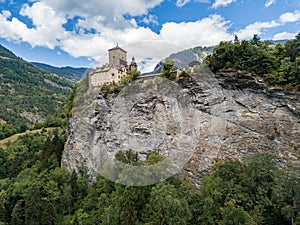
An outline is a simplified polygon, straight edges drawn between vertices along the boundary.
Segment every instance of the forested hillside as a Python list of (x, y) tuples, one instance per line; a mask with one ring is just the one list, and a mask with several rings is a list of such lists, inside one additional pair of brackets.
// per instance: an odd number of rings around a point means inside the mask
[(34, 62), (32, 62), (33, 65), (37, 67), (45, 70), (49, 72), (49, 73), (53, 73), (73, 80), (76, 81), (78, 81), (84, 77), (85, 77), (87, 72), (88, 68), (82, 68), (84, 67), (76, 68), (68, 66), (64, 67), (56, 67), (42, 63)]
[[(292, 173), (286, 168), (279, 168), (276, 159), (265, 155), (256, 155), (244, 164), (236, 161), (231, 161), (224, 163), (217, 163), (214, 167), (212, 173), (203, 177), (201, 187), (197, 187), (190, 181), (175, 176), (155, 185), (140, 187), (125, 186), (114, 183), (100, 176), (90, 186), (84, 168), (79, 168), (79, 175), (59, 166), (65, 140), (63, 133), (56, 131), (51, 133), (44, 132), (40, 134), (28, 135), (11, 144), (5, 149), (0, 149), (0, 224), (21, 225), (41, 224), (45, 225), (54, 224), (60, 225), (81, 224), (87, 225), (104, 224), (122, 224), (126, 225), (145, 224), (164, 224), (168, 225), (179, 224), (267, 224), (273, 225), (300, 224), (300, 187), (299, 177)], [(132, 165), (140, 163), (133, 152), (122, 151), (117, 158)], [(148, 157), (147, 163), (154, 163), (157, 157)]]
[(206, 58), (206, 62), (214, 72), (221, 70), (240, 70), (249, 72), (260, 76), (268, 83), (272, 85), (279, 85), (287, 87), (296, 87), (299, 91), (300, 77), (300, 32), (294, 39), (287, 41), (284, 45), (280, 44), (275, 45), (269, 41), (262, 42), (256, 34), (251, 41), (239, 41), (236, 35), (234, 42), (222, 42), (216, 47), (214, 49), (213, 53)]
[(0, 113), (0, 140), (15, 133), (23, 131), (32, 127), (35, 122), (43, 122), (47, 116), (53, 116), (62, 111), (66, 99), (69, 94), (71, 89), (75, 84), (71, 81), (37, 68), (31, 64), (16, 56), (4, 47), (0, 46), (0, 100), (1, 104)]

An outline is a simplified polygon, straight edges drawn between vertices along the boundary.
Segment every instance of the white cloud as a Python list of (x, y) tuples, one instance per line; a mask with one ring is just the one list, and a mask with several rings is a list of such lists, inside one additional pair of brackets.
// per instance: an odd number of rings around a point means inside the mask
[(43, 46), (52, 49), (59, 44), (59, 39), (67, 38), (67, 34), (62, 26), (66, 21), (62, 15), (59, 15), (55, 12), (49, 7), (42, 3), (36, 2), (30, 8), (28, 5), (24, 5), (20, 12), (21, 15), (29, 17), (31, 19), (34, 26), (33, 28), (28, 28), (27, 25), (22, 22), (16, 18), (9, 19), (11, 13), (7, 11), (2, 11), (2, 14), (0, 14), (0, 23), (1, 37), (16, 41), (22, 41), (27, 42), (34, 47), (35, 46)]
[(240, 39), (247, 39), (253, 37), (254, 34), (258, 34), (258, 35), (262, 34), (264, 29), (267, 29), (276, 27), (281, 26), (281, 24), (275, 21), (272, 21), (268, 22), (256, 22), (247, 26), (243, 29), (240, 30), (235, 33), (239, 38)]
[[(232, 35), (227, 32), (229, 21), (225, 21), (220, 15), (213, 15), (194, 22), (184, 23), (164, 23), (159, 35), (154, 35), (152, 38), (156, 39), (156, 41), (146, 41), (138, 42), (138, 39), (143, 40), (142, 37), (135, 39), (137, 41), (123, 47), (128, 50), (128, 56), (134, 55), (138, 62), (143, 61), (143, 72), (154, 70), (153, 69), (157, 62), (173, 53), (183, 49), (200, 45), (204, 45), (208, 46), (218, 44), (222, 40), (228, 40), (232, 39)], [(145, 37), (151, 34), (151, 30)]]
[(22, 33), (25, 34), (25, 33), (27, 30), (27, 29), (26, 25), (19, 21), (18, 19), (14, 18), (11, 19), (11, 13), (8, 11), (5, 10), (0, 13), (0, 36), (9, 40), (17, 41), (21, 41), (21, 37)]
[[(144, 69), (154, 68), (155, 64), (160, 60), (172, 53), (189, 47), (193, 47), (199, 45), (205, 45), (207, 46), (216, 44), (222, 40), (229, 40), (233, 37), (227, 32), (227, 28), (229, 21), (225, 21), (220, 15), (213, 15), (198, 21), (186, 23), (165, 23), (162, 28), (160, 34), (156, 34), (148, 28), (141, 27), (135, 28), (134, 27), (121, 30), (104, 27), (102, 29), (101, 34), (95, 36), (91, 34), (87, 35), (82, 35), (81, 37), (73, 36), (65, 40), (61, 41), (61, 48), (75, 57), (82, 56), (82, 55), (92, 57), (101, 63), (107, 62), (107, 50), (117, 43), (123, 43), (122, 47), (126, 49), (129, 57), (135, 56), (137, 61), (144, 61)], [(152, 58), (150, 59), (145, 60), (145, 58)]]
[[(147, 14), (149, 9), (160, 4), (163, 0), (105, 0), (101, 1), (97, 0), (42, 0), (29, 5), (25, 4), (21, 9), (20, 14), (27, 17), (32, 21), (33, 27), (29, 27), (23, 22), (16, 18), (12, 17), (11, 13), (7, 10), (0, 13), (0, 37), (19, 42), (26, 42), (33, 46), (44, 46), (51, 49), (58, 47), (74, 57), (78, 57), (83, 56), (95, 59), (102, 64), (107, 62), (107, 50), (118, 43), (128, 51), (128, 57), (135, 55), (137, 62), (144, 61), (143, 67), (147, 70), (155, 65), (155, 63), (172, 53), (183, 49), (201, 45), (208, 46), (217, 44), (222, 40), (233, 40), (233, 34), (229, 33), (230, 21), (225, 20), (221, 15), (211, 15), (196, 21), (176, 23), (174, 22), (166, 22), (162, 27), (158, 34), (146, 27), (139, 27), (135, 19), (128, 20), (124, 19), (124, 14), (137, 15), (144, 17), (143, 22), (147, 24), (158, 24), (156, 15)], [(286, 22), (290, 22), (299, 20), (299, 11), (282, 14), (278, 21), (258, 22), (251, 24), (240, 30), (236, 33), (240, 39), (245, 39), (253, 37), (253, 34), (261, 34), (264, 30), (279, 26)], [(63, 26), (68, 19), (72, 19), (76, 16), (81, 17), (75, 21), (75, 30), (67, 31)], [(214, 8), (228, 5), (236, 0), (216, 0), (213, 5)], [(182, 4), (186, 4), (189, 2), (207, 2), (210, 0), (178, 0), (177, 3)], [(279, 33), (273, 37), (276, 38), (291, 35), (287, 33)], [(86, 33), (85, 30), (95, 30), (95, 33)]]
[[(107, 50), (118, 43), (122, 45), (139, 42), (143, 40), (158, 40), (159, 36), (148, 28), (138, 27), (140, 28), (133, 28), (122, 30), (117, 30), (109, 28), (103, 28), (101, 35), (95, 35), (91, 34), (85, 35), (74, 35), (66, 39), (61, 41), (60, 46), (63, 50), (75, 57), (85, 56), (94, 58), (101, 64), (107, 63)], [(146, 52), (145, 49), (141, 49), (145, 57), (150, 53)], [(160, 50), (163, 51), (163, 49)]]
[[(166, 42), (159, 40), (155, 41), (151, 40), (152, 41), (145, 41), (137, 42), (127, 45), (124, 46), (128, 53), (128, 57), (130, 60), (132, 56), (134, 56), (137, 62), (142, 62), (139, 66), (140, 69), (144, 72), (148, 72), (153, 71), (154, 68), (158, 62), (164, 58), (168, 57), (170, 54), (182, 50), (182, 47)], [(146, 56), (145, 54), (146, 51)]]
[[(101, 60), (101, 56), (106, 54), (107, 49), (119, 42), (120, 43), (128, 43), (141, 40), (156, 39), (158, 35), (147, 28), (138, 28), (135, 20), (125, 21), (124, 17), (115, 18), (115, 15), (104, 14), (100, 16), (94, 11), (95, 15), (91, 14), (88, 15), (88, 10), (93, 11), (89, 0), (88, 5), (84, 4), (80, 8), (76, 5), (80, 0), (76, 1), (70, 0), (51, 1), (51, 4), (47, 5), (47, 0), (33, 3), (32, 6), (24, 5), (19, 14), (27, 17), (32, 20), (33, 27), (29, 28), (27, 25), (16, 18), (10, 19), (11, 15), (9, 11), (3, 11), (0, 15), (0, 37), (19, 42), (27, 42), (32, 46), (43, 46), (52, 49), (57, 46), (75, 57), (83, 56), (92, 57)], [(163, 0), (130, 1), (130, 0), (126, 2), (125, 12), (138, 13), (143, 13), (150, 7), (156, 5)], [(63, 25), (67, 22), (67, 18), (72, 18), (76, 15), (80, 15), (80, 19), (76, 25), (77, 34), (73, 31), (66, 31)], [(117, 19), (122, 20), (123, 25), (117, 29), (113, 26), (109, 26), (106, 21)], [(112, 1), (94, 1), (95, 4), (110, 5), (112, 6), (111, 2), (120, 3), (124, 4), (124, 1), (110, 0)], [(96, 28), (96, 34), (86, 34), (82, 31)], [(70, 13), (64, 12), (64, 9), (70, 7)], [(149, 17), (149, 21), (155, 22), (155, 17)], [(111, 12), (117, 13), (117, 9)], [(118, 20), (114, 23), (118, 24)], [(94, 4), (93, 8), (97, 7)]]
[(191, 1), (196, 2), (204, 3), (208, 3), (211, 1), (209, 0), (177, 0), (176, 2), (176, 6), (178, 7), (182, 7), (191, 2)]
[(117, 28), (123, 28), (131, 25), (124, 21), (123, 15), (128, 14), (133, 16), (138, 15), (142, 15), (147, 14), (148, 10), (160, 4), (163, 0), (106, 0), (88, 0), (90, 1), (82, 0), (41, 0), (56, 11), (61, 12), (67, 15), (71, 18), (77, 15), (84, 17), (86, 21), (91, 22), (100, 15), (103, 17), (101, 23), (106, 26)]
[(149, 14), (151, 15), (147, 15), (149, 16), (143, 18), (143, 22), (146, 24), (153, 24), (158, 25), (158, 20), (157, 22), (158, 18), (156, 15)]
[(285, 13), (280, 16), (280, 21), (284, 23), (291, 22), (296, 22), (300, 20), (300, 12), (299, 10), (295, 10), (297, 11)]
[(60, 25), (66, 22), (66, 20), (63, 15), (58, 15), (53, 9), (43, 3), (39, 2), (35, 2), (32, 6), (26, 5), (24, 5), (20, 12), (20, 15), (29, 17), (32, 21), (35, 26), (39, 28), (44, 26), (47, 25), (58, 27), (62, 26)]
[(7, 19), (11, 17), (11, 12), (7, 10), (3, 10), (2, 12), (3, 18)]
[(294, 39), (297, 34), (298, 33), (292, 33), (284, 32), (280, 32), (282, 33), (275, 34), (273, 38), (273, 40), (281, 40), (290, 39)]
[(177, 0), (176, 2), (176, 6), (178, 7), (182, 7), (191, 1), (189, 0)]
[(215, 1), (211, 7), (216, 9), (217, 8), (222, 6), (226, 6), (236, 1), (237, 0), (215, 0)]
[(274, 4), (276, 1), (277, 0), (269, 0), (265, 3), (265, 7), (267, 7), (267, 8)]
[(171, 22), (163, 24), (160, 34), (160, 36), (163, 40), (186, 48), (191, 47), (198, 45), (213, 45), (217, 44), (221, 40), (229, 40), (233, 37), (227, 32), (229, 21), (225, 21), (224, 18), (219, 15), (212, 15), (208, 17), (194, 22), (187, 22), (177, 23)]
[[(171, 53), (187, 47), (193, 47), (197, 45), (208, 45), (217, 44), (220, 40), (229, 39), (231, 35), (227, 31), (228, 22), (218, 15), (213, 15), (194, 22), (184, 23), (164, 23), (159, 34), (146, 27), (139, 27), (134, 19), (126, 20), (121, 16), (115, 15), (99, 14), (95, 11), (91, 14), (87, 14), (90, 9), (84, 8), (90, 6), (76, 6), (83, 0), (54, 0), (48, 3), (48, 0), (43, 0), (40, 2), (35, 2), (31, 5), (24, 5), (20, 12), (21, 15), (27, 17), (32, 21), (33, 27), (29, 27), (24, 23), (16, 18), (11, 18), (10, 11), (3, 11), (0, 15), (0, 37), (20, 42), (26, 42), (33, 46), (44, 46), (51, 49), (58, 47), (74, 57), (78, 57), (83, 56), (93, 58), (102, 64), (107, 62), (107, 50), (117, 43), (126, 47), (129, 54), (135, 55), (136, 59), (145, 62), (144, 68), (149, 68), (157, 62)], [(148, 0), (134, 1), (129, 0), (126, 6), (127, 10), (122, 12), (141, 13), (147, 11), (149, 6), (158, 4), (163, 0)], [(80, 16), (75, 25), (76, 31), (68, 31), (62, 26), (67, 22), (67, 18), (71, 19), (76, 15)], [(157, 24), (157, 18), (151, 14), (146, 17), (145, 22)], [(107, 4), (110, 6), (110, 1), (94, 1), (95, 4)], [(117, 24), (121, 20), (122, 25), (112, 25), (108, 22), (115, 19)], [(143, 8), (129, 7), (133, 1)], [(96, 33), (87, 33), (83, 31), (95, 29)], [(69, 13), (64, 11), (70, 6), (71, 7)], [(137, 49), (131, 46), (139, 46)], [(118, 0), (121, 5), (123, 1)], [(110, 0), (116, 3), (117, 0)]]

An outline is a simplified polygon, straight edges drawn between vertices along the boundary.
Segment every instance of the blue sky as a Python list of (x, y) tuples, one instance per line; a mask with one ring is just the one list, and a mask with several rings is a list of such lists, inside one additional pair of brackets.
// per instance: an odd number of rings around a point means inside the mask
[(144, 72), (151, 70), (157, 62), (172, 53), (180, 50), (197, 46), (206, 46), (215, 45), (224, 40), (233, 40), (235, 34), (241, 39), (250, 39), (256, 33), (264, 40), (292, 39), (300, 30), (300, 1), (295, 0), (149, 0), (17, 0), (0, 0), (0, 43), (28, 61), (35, 61), (42, 62), (57, 66), (64, 66), (68, 65), (77, 67), (90, 66), (93, 62), (100, 65), (107, 62), (107, 50), (117, 44), (127, 50), (129, 59), (134, 56)]

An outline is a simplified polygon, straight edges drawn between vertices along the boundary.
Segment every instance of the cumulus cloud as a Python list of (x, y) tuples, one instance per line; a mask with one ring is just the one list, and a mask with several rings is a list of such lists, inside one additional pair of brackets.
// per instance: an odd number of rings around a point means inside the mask
[(297, 34), (296, 33), (282, 32), (281, 33), (275, 34), (273, 38), (273, 40), (281, 40), (290, 39), (294, 39)]
[[(98, 63), (103, 64), (107, 62), (107, 49), (109, 49), (117, 43), (121, 43), (121, 46), (127, 50), (129, 56), (134, 54), (131, 50), (131, 52), (124, 46), (137, 43), (143, 40), (159, 40), (159, 36), (148, 28), (141, 27), (137, 28), (132, 28), (124, 30), (117, 30), (109, 28), (102, 29), (101, 35), (88, 34), (86, 35), (76, 36), (74, 35), (67, 39), (61, 41), (60, 46), (63, 50), (75, 57), (85, 56), (90, 57), (95, 59)], [(137, 58), (138, 56), (137, 61), (143, 58), (152, 56), (150, 50), (148, 50), (151, 46), (148, 48), (141, 48), (139, 51), (142, 53), (136, 54)], [(156, 54), (160, 54), (166, 50), (162, 47)], [(147, 51), (144, 50), (147, 49)]]
[(152, 8), (160, 4), (164, 0), (126, 0), (128, 1), (120, 0), (88, 0), (90, 1), (82, 0), (40, 0), (56, 10), (60, 11), (77, 13), (80, 12), (80, 14), (99, 15), (99, 14), (104, 15), (108, 17), (113, 17), (118, 14), (122, 15), (124, 14), (137, 15), (141, 15), (146, 13), (148, 9)]
[(284, 23), (291, 22), (296, 22), (300, 20), (300, 12), (299, 10), (295, 10), (297, 11), (285, 13), (280, 16), (280, 21)]
[[(147, 35), (141, 35), (146, 31), (140, 30), (141, 34), (130, 44), (125, 46), (128, 52), (128, 55), (134, 55), (138, 61), (143, 61), (143, 71), (148, 71), (153, 70), (157, 62), (173, 53), (184, 49), (201, 45), (204, 46), (208, 46), (218, 44), (222, 40), (228, 40), (232, 39), (232, 35), (227, 32), (230, 21), (227, 21), (219, 15), (212, 15), (197, 21), (178, 23), (170, 22), (163, 24), (162, 28), (159, 34), (154, 34), (151, 30), (147, 30)], [(147, 39), (148, 36), (148, 41), (140, 41)], [(149, 38), (152, 35), (150, 40)]]
[(226, 21), (224, 18), (219, 15), (213, 15), (194, 22), (187, 22), (177, 23), (171, 22), (163, 24), (160, 34), (161, 38), (165, 41), (179, 45), (185, 48), (192, 47), (196, 45), (212, 45), (216, 44), (221, 40), (231, 40), (231, 35), (227, 31), (228, 25), (230, 21)]
[(46, 46), (52, 49), (59, 44), (59, 40), (68, 38), (69, 34), (65, 30), (62, 25), (67, 22), (67, 21), (64, 15), (59, 13), (55, 11), (50, 7), (41, 2), (35, 2), (31, 7), (28, 5), (24, 5), (20, 12), (20, 15), (25, 16), (31, 19), (35, 28), (29, 29), (29, 33), (30, 37), (28, 37), (29, 41), (32, 46)]
[(67, 21), (66, 20), (63, 15), (60, 15), (57, 13), (51, 8), (43, 3), (39, 2), (35, 2), (31, 7), (28, 5), (24, 5), (20, 12), (20, 15), (25, 16), (26, 16), (31, 19), (34, 25), (38, 28), (40, 28), (44, 26), (49, 25), (52, 27), (58, 28), (63, 24)]
[[(137, 62), (142, 62), (139, 66), (140, 69), (144, 72), (148, 72), (153, 71), (154, 68), (159, 61), (173, 53), (182, 50), (182, 47), (171, 43), (165, 42), (161, 40), (151, 40), (149, 41), (144, 41), (132, 43), (124, 46), (124, 47), (127, 51), (130, 58), (134, 56)], [(147, 49), (146, 54), (148, 55), (145, 55), (145, 49)]]
[[(27, 17), (32, 21), (32, 27), (28, 27), (24, 22), (12, 17), (9, 11), (3, 11), (0, 15), (0, 33), (1, 37), (16, 41), (21, 41), (26, 42), (33, 46), (44, 46), (51, 49), (58, 47), (74, 57), (84, 56), (93, 58), (102, 63), (107, 62), (107, 50), (117, 43), (121, 43), (129, 48), (128, 52), (135, 55), (138, 60), (144, 61), (144, 67), (149, 68), (152, 64), (167, 56), (172, 52), (181, 50), (187, 47), (193, 47), (197, 45), (208, 45), (217, 44), (220, 40), (229, 39), (231, 35), (227, 33), (227, 28), (229, 21), (227, 21), (219, 15), (212, 15), (197, 21), (185, 23), (164, 23), (159, 34), (146, 27), (139, 27), (134, 19), (128, 20), (121, 17), (124, 26), (115, 27), (106, 22), (116, 16), (96, 13), (88, 14), (89, 9), (80, 9), (75, 5), (82, 0), (67, 0), (53, 1), (43, 0), (39, 2), (35, 2), (30, 5), (25, 4), (20, 11), (20, 15)], [(121, 12), (144, 13), (151, 6), (159, 4), (162, 0), (142, 0), (137, 2), (137, 5), (142, 5), (144, 9), (133, 7), (131, 8), (126, 5), (127, 10)], [(68, 20), (73, 18), (77, 16), (75, 23), (74, 21), (75, 30), (66, 30), (64, 27)], [(157, 24), (157, 17), (151, 14), (146, 17), (144, 22)], [(103, 3), (110, 5), (109, 1), (97, 1), (98, 5)], [(93, 29), (97, 32), (84, 32)], [(139, 46), (138, 50), (131, 46)], [(71, 7), (67, 14), (67, 7)]]
[(2, 38), (5, 38), (9, 40), (17, 41), (21, 41), (21, 36), (24, 30), (25, 32), (27, 29), (26, 25), (22, 23), (22, 22), (15, 18), (11, 18), (11, 14), (9, 11), (5, 10), (3, 10), (0, 14), (0, 34)]
[(72, 55), (77, 57), (83, 55), (92, 57), (103, 63), (107, 61), (107, 49), (112, 47), (116, 43), (124, 43), (124, 47), (128, 52), (128, 56), (130, 57), (134, 55), (137, 61), (144, 61), (144, 71), (154, 67), (157, 62), (171, 53), (187, 48), (199, 45), (204, 45), (208, 46), (217, 44), (220, 40), (228, 40), (232, 39), (231, 35), (227, 32), (227, 29), (229, 22), (219, 15), (213, 15), (194, 22), (184, 23), (164, 23), (159, 34), (155, 33), (148, 28), (143, 27), (133, 28), (129, 28), (122, 30), (118, 30), (110, 28), (106, 28), (102, 30), (101, 35), (96, 36), (91, 34), (81, 38), (73, 37), (61, 42), (61, 48)]
[[(143, 69), (148, 69), (157, 62), (171, 53), (184, 49), (201, 45), (204, 46), (216, 45), (222, 40), (233, 40), (233, 35), (229, 30), (231, 21), (227, 20), (220, 15), (216, 14), (205, 17), (196, 21), (176, 23), (174, 22), (167, 22), (163, 24), (159, 33), (155, 33), (149, 27), (139, 27), (135, 19), (125, 19), (123, 15), (139, 15), (143, 18), (143, 22), (147, 24), (158, 24), (156, 15), (148, 14), (148, 10), (160, 4), (163, 0), (105, 0), (101, 1), (97, 0), (39, 0), (23, 6), (19, 14), (24, 17), (28, 17), (32, 22), (32, 26), (28, 26), (23, 22), (12, 16), (8, 10), (0, 11), (0, 37), (19, 42), (26, 42), (33, 46), (43, 46), (52, 49), (56, 47), (60, 48), (74, 57), (86, 56), (95, 59), (101, 64), (107, 63), (107, 50), (118, 43), (127, 50), (129, 57), (135, 56), (137, 61), (143, 61)], [(266, 22), (255, 22), (236, 32), (240, 39), (245, 39), (253, 37), (253, 34), (261, 34), (264, 30), (279, 26), (285, 23), (299, 20), (299, 11), (282, 14), (278, 20)], [(217, 0), (213, 4), (214, 8), (228, 5), (236, 0)], [(189, 2), (207, 2), (210, 0), (178, 0), (178, 4), (186, 4)], [(71, 20), (73, 21), (74, 30), (66, 29), (64, 25)], [(275, 40), (292, 34), (282, 32), (274, 36)]]
[(67, 38), (68, 34), (67, 33), (62, 26), (66, 21), (63, 15), (58, 15), (54, 10), (44, 4), (45, 3), (36, 2), (30, 8), (28, 5), (24, 5), (20, 12), (20, 15), (27, 17), (31, 19), (34, 27), (29, 29), (26, 24), (15, 18), (10, 19), (10, 12), (6, 11), (2, 11), (0, 15), (0, 29), (1, 37), (16, 41), (22, 41), (27, 42), (33, 46), (43, 46), (52, 49), (59, 44), (59, 40), (62, 39)]
[(258, 34), (258, 35), (262, 34), (264, 29), (268, 29), (276, 27), (281, 26), (281, 24), (275, 21), (272, 21), (268, 22), (256, 22), (247, 26), (243, 29), (240, 30), (236, 32), (236, 35), (241, 39), (247, 39), (253, 37), (254, 34)]
[(134, 16), (147, 14), (148, 10), (160, 4), (163, 0), (105, 0), (88, 0), (90, 1), (82, 0), (41, 0), (56, 11), (61, 12), (67, 15), (71, 18), (77, 15), (84, 17), (86, 21), (91, 22), (100, 15), (101, 15), (102, 19), (101, 23), (105, 26), (112, 27), (116, 29), (121, 28), (128, 27), (131, 25), (124, 21), (123, 15), (128, 14)]
[(222, 6), (224, 7), (236, 1), (237, 0), (215, 0), (215, 1), (211, 7), (215, 9)]

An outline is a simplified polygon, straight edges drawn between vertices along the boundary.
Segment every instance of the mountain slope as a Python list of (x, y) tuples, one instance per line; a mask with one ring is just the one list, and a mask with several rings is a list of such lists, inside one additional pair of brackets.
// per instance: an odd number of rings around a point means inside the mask
[[(200, 46), (196, 47), (188, 49), (175, 53), (171, 54), (167, 59), (171, 59), (173, 60), (177, 68), (183, 68), (188, 66), (190, 62), (197, 61), (202, 62), (208, 54), (212, 53), (214, 47), (213, 46), (209, 47), (203, 47)], [(162, 72), (162, 66), (164, 62), (166, 59), (164, 59), (157, 64), (152, 73), (158, 73)]]
[(85, 77), (87, 72), (88, 68), (81, 67), (79, 68), (69, 67), (71, 66), (63, 67), (55, 67), (47, 64), (35, 62), (32, 62), (33, 65), (37, 67), (45, 70), (51, 73), (54, 73), (61, 76), (74, 80), (78, 81), (82, 78)]
[(22, 131), (34, 123), (43, 121), (48, 115), (52, 115), (63, 110), (63, 107), (65, 100), (74, 84), (71, 81), (45, 71), (36, 67), (13, 54), (12, 52), (0, 45), (0, 100), (1, 104), (0, 113), (0, 140), (16, 132)]

